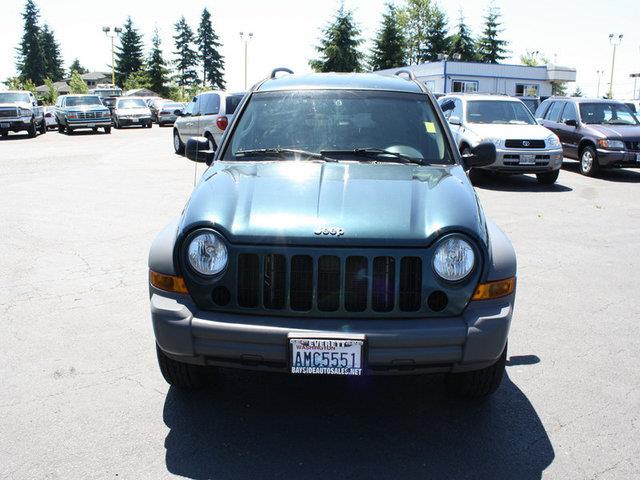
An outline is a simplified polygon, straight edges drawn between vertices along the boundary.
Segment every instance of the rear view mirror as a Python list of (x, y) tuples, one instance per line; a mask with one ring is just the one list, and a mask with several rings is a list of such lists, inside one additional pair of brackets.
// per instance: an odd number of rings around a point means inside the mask
[(453, 110), (455, 107), (455, 103), (453, 100), (449, 99), (450, 100), (445, 100), (441, 105), (441, 110), (444, 112), (451, 110)]
[(481, 167), (490, 165), (494, 163), (496, 159), (496, 148), (494, 144), (490, 142), (481, 143), (471, 150), (473, 154), (464, 156), (463, 157), (465, 171), (475, 167)]
[(207, 165), (211, 165), (215, 152), (210, 149), (210, 144), (208, 139), (204, 137), (195, 137), (188, 140), (186, 145), (185, 152), (188, 159), (200, 163), (206, 163)]
[(461, 125), (461, 119), (457, 116), (451, 116), (448, 121), (450, 124), (455, 125)]
[(566, 119), (564, 123), (569, 126), (572, 126), (577, 127), (578, 125), (577, 121), (574, 119)]
[(183, 116), (183, 111), (181, 109), (177, 109), (173, 111), (174, 115), (179, 116)]

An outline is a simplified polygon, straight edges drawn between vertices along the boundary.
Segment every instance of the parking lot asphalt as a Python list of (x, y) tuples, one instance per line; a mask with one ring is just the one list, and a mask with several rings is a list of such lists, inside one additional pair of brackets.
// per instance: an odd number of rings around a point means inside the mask
[(486, 213), (508, 233), (516, 248), (519, 264), (518, 294), (510, 338), (507, 374), (501, 387), (488, 402), (476, 405), (447, 398), (440, 377), (364, 378), (307, 378), (227, 371), (207, 390), (187, 395), (167, 386), (157, 369), (147, 295), (147, 250), (156, 233), (181, 210), (194, 184), (194, 164), (172, 153), (171, 128), (117, 130), (110, 134), (64, 135), (52, 132), (34, 139), (14, 134), (0, 144), (0, 478), (162, 478), (176, 476), (223, 479), (264, 478), (628, 479), (640, 477), (640, 341), (637, 333), (640, 320), (640, 171), (620, 170), (592, 179), (581, 176), (573, 162), (566, 165), (554, 187), (539, 187), (533, 176), (490, 177), (477, 187)]

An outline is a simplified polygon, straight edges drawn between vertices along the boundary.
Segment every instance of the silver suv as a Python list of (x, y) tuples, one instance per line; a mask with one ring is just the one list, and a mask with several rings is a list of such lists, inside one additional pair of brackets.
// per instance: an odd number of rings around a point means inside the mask
[(497, 150), (496, 161), (492, 164), (482, 168), (507, 173), (535, 173), (539, 184), (552, 184), (557, 180), (563, 159), (562, 147), (557, 136), (552, 132), (538, 123), (523, 102), (516, 98), (498, 95), (453, 94), (442, 97), (438, 101), (448, 122), (456, 144), (463, 155), (469, 155), (474, 147), (483, 142), (490, 142), (495, 144)]
[(202, 92), (193, 98), (182, 111), (175, 110), (179, 117), (175, 120), (173, 135), (174, 152), (183, 155), (186, 142), (191, 138), (198, 137), (205, 137), (209, 142), (211, 150), (215, 150), (219, 146), (226, 127), (230, 123), (236, 108), (244, 96), (244, 92), (231, 94), (220, 91)]

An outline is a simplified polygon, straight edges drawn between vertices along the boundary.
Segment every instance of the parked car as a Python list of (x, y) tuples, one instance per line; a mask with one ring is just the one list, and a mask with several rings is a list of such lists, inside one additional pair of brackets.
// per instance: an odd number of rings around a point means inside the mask
[(4, 137), (8, 136), (9, 132), (15, 132), (26, 131), (29, 137), (35, 137), (38, 131), (43, 134), (47, 132), (44, 114), (44, 109), (41, 107), (42, 103), (37, 100), (31, 91), (25, 91), (14, 90), (10, 91), (0, 92), (0, 135)]
[(90, 129), (97, 133), (98, 128), (103, 128), (105, 133), (111, 134), (111, 118), (109, 109), (102, 104), (99, 96), (93, 94), (62, 95), (58, 97), (55, 108), (55, 114), (59, 132), (71, 134), (78, 129)]
[(638, 118), (626, 104), (613, 100), (576, 97), (551, 97), (542, 103), (536, 112), (536, 116), (542, 124), (558, 135), (563, 147), (565, 157), (579, 161), (581, 173), (588, 176), (595, 176), (601, 168), (628, 167), (640, 167), (640, 123)]
[(55, 114), (55, 106), (48, 106), (44, 107), (44, 113), (45, 121), (47, 129), (56, 129), (57, 127), (57, 122)]
[[(185, 105), (181, 103), (169, 100), (165, 100), (154, 104), (151, 109), (155, 122), (159, 124), (159, 126), (169, 125), (173, 125), (178, 117), (175, 111), (180, 112), (184, 109)], [(155, 114), (153, 113), (155, 108)]]
[(519, 99), (501, 95), (451, 94), (438, 100), (448, 121), (458, 149), (464, 155), (470, 154), (472, 148), (485, 140), (494, 143), (497, 149), (496, 162), (483, 168), (492, 171), (507, 173), (535, 173), (539, 184), (552, 184), (557, 180), (562, 163), (562, 148), (556, 135), (538, 124), (529, 110)]
[(151, 128), (152, 125), (151, 113), (143, 98), (137, 97), (119, 97), (116, 102), (112, 112), (113, 121), (115, 128), (120, 128), (133, 125)]
[(515, 298), (516, 256), (506, 235), (486, 217), (465, 171), (471, 165), (494, 163), (495, 146), (491, 143), (480, 144), (469, 157), (461, 157), (434, 98), (416, 78), (370, 74), (318, 74), (277, 76), (278, 68), (265, 80), (248, 92), (215, 154), (204, 137), (190, 139), (185, 147), (188, 159), (210, 163), (181, 215), (158, 235), (149, 253), (151, 311), (160, 370), (169, 384), (189, 390), (204, 385), (207, 368), (227, 367), (306, 374), (334, 374), (338, 375), (447, 373), (447, 384), (454, 392), (467, 397), (486, 397), (499, 386), (505, 367), (508, 334)]
[(108, 108), (112, 114), (115, 107), (115, 105), (118, 97), (102, 97), (101, 100), (104, 106)]
[(201, 136), (209, 140), (211, 149), (215, 149), (219, 146), (226, 127), (231, 120), (234, 112), (245, 93), (236, 93), (230, 94), (220, 91), (211, 91), (199, 94), (192, 99), (179, 114), (174, 124), (173, 136), (175, 153), (183, 154), (185, 143), (190, 138)]
[(89, 93), (95, 95), (99, 96), (101, 99), (111, 97), (119, 97), (123, 95), (122, 89), (114, 85), (110, 84), (98, 84), (96, 88), (89, 90)]

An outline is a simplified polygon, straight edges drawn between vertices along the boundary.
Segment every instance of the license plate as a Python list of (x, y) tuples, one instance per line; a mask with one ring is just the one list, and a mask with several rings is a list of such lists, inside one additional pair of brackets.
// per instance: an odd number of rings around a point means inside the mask
[(134, 122), (138, 122), (138, 123), (142, 122), (142, 119), (134, 119)]
[(362, 375), (362, 352), (363, 340), (317, 339), (290, 339), (291, 350), (291, 373), (298, 374), (352, 375)]
[(640, 153), (639, 153), (637, 154), (636, 155), (636, 162), (640, 163)]
[(522, 155), (521, 154), (519, 163), (522, 165), (535, 165), (535, 159), (536, 161), (535, 155)]
[(10, 123), (0, 123), (0, 128), (8, 128), (10, 127)]

